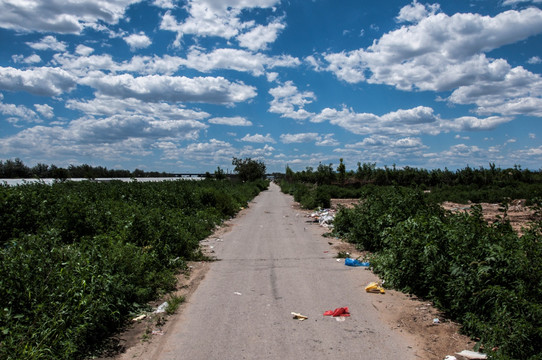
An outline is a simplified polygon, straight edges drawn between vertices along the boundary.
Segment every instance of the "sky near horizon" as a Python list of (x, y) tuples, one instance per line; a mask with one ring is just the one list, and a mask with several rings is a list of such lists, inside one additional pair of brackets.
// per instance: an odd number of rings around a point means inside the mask
[(361, 0), (0, 0), (0, 160), (19, 158), (29, 167), (41, 162), (61, 166), (86, 164), (111, 168), (185, 172), (213, 172), (218, 166), (231, 172), (232, 157), (262, 159), (269, 172), (283, 172), (287, 164), (295, 171), (331, 163), (335, 169), (342, 157), (348, 170), (357, 168), (357, 162), (387, 166), (452, 169), (495, 165), (504, 168), (516, 165), (535, 170), (542, 169), (542, 0), (369, 1)]

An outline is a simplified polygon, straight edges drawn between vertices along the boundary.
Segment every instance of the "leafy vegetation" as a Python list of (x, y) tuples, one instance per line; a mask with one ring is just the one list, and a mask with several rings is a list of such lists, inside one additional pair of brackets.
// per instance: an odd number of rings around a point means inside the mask
[(482, 217), (481, 207), (476, 205), (471, 213), (449, 213), (427, 201), (420, 190), (384, 187), (372, 192), (356, 208), (340, 210), (335, 220), (335, 231), (361, 248), (372, 251), (370, 258), (372, 269), (385, 280), (387, 285), (431, 300), (452, 318), (462, 323), (464, 332), (477, 339), (495, 359), (539, 359), (542, 352), (542, 221), (535, 223), (520, 236), (511, 227), (506, 217), (505, 209), (498, 221), (490, 225)]
[(459, 203), (476, 202), (495, 202), (499, 203), (511, 199), (527, 199), (527, 203), (531, 204), (533, 199), (542, 197), (542, 171), (522, 170), (520, 166), (507, 169), (500, 169), (491, 163), (489, 169), (480, 168), (475, 170), (469, 167), (455, 171), (437, 169), (432, 171), (407, 167), (400, 169), (393, 167), (376, 168), (375, 164), (358, 164), (357, 170), (347, 172), (342, 161), (334, 172), (332, 164), (326, 165), (320, 164), (315, 172), (311, 166), (300, 172), (293, 172), (288, 166), (285, 173), (281, 178), (277, 179), (283, 192), (290, 194), (305, 208), (326, 207), (328, 194), (332, 198), (360, 198), (382, 187), (401, 186), (425, 190), (424, 196), (432, 202), (454, 201)]
[(88, 179), (101, 178), (119, 178), (142, 177), (165, 177), (174, 175), (163, 172), (152, 171), (148, 172), (139, 169), (135, 169), (134, 171), (114, 169), (107, 169), (106, 167), (98, 166), (94, 167), (86, 164), (78, 165), (71, 165), (66, 168), (57, 167), (56, 165), (50, 165), (39, 163), (33, 167), (29, 167), (23, 163), (19, 158), (13, 160), (9, 159), (4, 162), (0, 160), (0, 178), (50, 178), (63, 180), (70, 178), (84, 178)]
[(242, 159), (233, 157), (232, 161), (232, 165), (235, 165), (234, 171), (237, 173), (242, 181), (254, 181), (264, 179), (266, 174), (266, 167), (264, 163), (260, 161), (249, 158)]
[[(50, 186), (41, 184), (27, 184), (14, 187), (0, 186), (0, 303), (0, 359), (71, 359), (83, 357), (125, 323), (127, 316), (158, 295), (172, 289), (175, 284), (175, 272), (184, 267), (187, 259), (200, 258), (199, 241), (210, 234), (214, 227), (232, 215), (268, 185), (265, 181), (238, 183), (223, 181), (204, 180), (200, 181), (173, 181), (156, 183), (124, 182), (99, 183), (90, 181), (57, 183)], [(176, 299), (174, 307), (183, 300)]]

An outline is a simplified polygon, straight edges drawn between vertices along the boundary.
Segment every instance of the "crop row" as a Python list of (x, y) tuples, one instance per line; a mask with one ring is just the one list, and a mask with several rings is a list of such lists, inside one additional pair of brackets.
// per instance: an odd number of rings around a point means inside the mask
[(363, 199), (361, 204), (351, 209), (342, 209), (335, 218), (335, 232), (361, 248), (371, 252), (370, 261), (373, 270), (382, 277), (386, 285), (432, 301), (451, 318), (461, 323), (464, 332), (479, 341), (479, 345), (495, 359), (540, 359), (542, 346), (542, 221), (533, 222), (520, 236), (512, 229), (506, 217), (506, 210), (492, 225), (483, 220), (481, 207), (475, 205), (470, 213), (450, 213), (427, 201), (422, 192), (405, 188), (391, 187), (375, 189)]
[(228, 181), (177, 181), (154, 183), (125, 183), (67, 182), (50, 185), (28, 184), (14, 187), (0, 186), (0, 299), (0, 359), (68, 359), (81, 358), (96, 350), (105, 339), (125, 323), (127, 316), (160, 294), (175, 287), (175, 273), (185, 266), (185, 260), (201, 258), (199, 241), (209, 235), (213, 229), (225, 219), (234, 215), (268, 185), (264, 181), (234, 184)]

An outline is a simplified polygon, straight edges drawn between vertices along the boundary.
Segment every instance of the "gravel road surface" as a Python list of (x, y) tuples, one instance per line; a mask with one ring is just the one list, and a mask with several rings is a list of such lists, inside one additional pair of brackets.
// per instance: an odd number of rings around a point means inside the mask
[[(155, 360), (189, 359), (312, 359), (415, 359), (413, 345), (406, 336), (381, 321), (371, 302), (382, 295), (365, 293), (364, 286), (375, 278), (369, 270), (344, 266), (344, 261), (338, 262), (326, 238), (321, 236), (322, 230), (315, 225), (307, 223), (308, 219), (292, 207), (292, 198), (281, 193), (277, 185), (271, 184), (270, 189), (260, 194), (251, 204), (245, 214), (235, 219), (231, 230), (224, 235), (221, 242), (209, 241), (219, 261), (214, 262), (205, 278), (191, 297), (187, 306), (162, 338), (158, 349), (148, 357)], [(324, 311), (347, 306), (352, 316), (341, 321), (323, 315)], [(294, 320), (290, 312), (297, 312), (309, 317), (304, 321)]]

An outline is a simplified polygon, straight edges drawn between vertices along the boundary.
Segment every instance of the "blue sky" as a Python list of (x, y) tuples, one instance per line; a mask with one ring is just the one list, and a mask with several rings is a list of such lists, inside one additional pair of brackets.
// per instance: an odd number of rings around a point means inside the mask
[(284, 171), (287, 163), (294, 171), (331, 163), (336, 167), (342, 157), (348, 169), (355, 169), (359, 161), (389, 166), (452, 169), (483, 166), (493, 163), (503, 168), (517, 165), (536, 170), (542, 167), (542, 0), (459, 0), (453, 1), (269, 0), (0, 0), (0, 159), (21, 158), (29, 167), (41, 162), (60, 166), (87, 164), (112, 168), (188, 172), (213, 171), (219, 166), (230, 171), (232, 157), (248, 157), (264, 161), (269, 171)]

